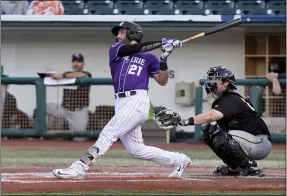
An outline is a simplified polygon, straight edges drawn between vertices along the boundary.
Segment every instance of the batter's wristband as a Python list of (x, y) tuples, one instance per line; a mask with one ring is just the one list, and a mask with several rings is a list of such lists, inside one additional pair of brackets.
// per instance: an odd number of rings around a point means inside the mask
[(160, 70), (163, 71), (167, 71), (168, 69), (167, 63), (166, 62), (162, 62), (161, 60), (160, 65)]
[(195, 118), (192, 117), (188, 118), (188, 125), (194, 125), (194, 119)]

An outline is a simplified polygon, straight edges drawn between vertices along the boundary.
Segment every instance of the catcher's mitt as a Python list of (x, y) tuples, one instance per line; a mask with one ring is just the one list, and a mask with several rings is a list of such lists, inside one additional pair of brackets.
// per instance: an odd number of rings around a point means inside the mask
[(178, 124), (180, 120), (178, 114), (167, 108), (163, 106), (158, 106), (154, 108), (155, 116), (155, 120), (158, 127), (165, 130), (169, 130), (175, 128)]

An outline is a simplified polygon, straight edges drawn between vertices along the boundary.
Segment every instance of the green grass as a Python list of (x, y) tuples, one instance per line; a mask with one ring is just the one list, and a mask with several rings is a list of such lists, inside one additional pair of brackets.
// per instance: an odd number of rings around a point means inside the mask
[(107, 190), (103, 191), (92, 191), (70, 192), (40, 192), (18, 193), (2, 193), (3, 196), (6, 195), (22, 195), (20, 196), (29, 195), (60, 195), (285, 195), (286, 191), (142, 191), (122, 190)]
[[(47, 157), (60, 158), (76, 158), (82, 155), (82, 154), (86, 152), (84, 150), (78, 151), (80, 150), (66, 151), (68, 150), (62, 151), (51, 151), (33, 150), (29, 149), (29, 150), (3, 148), (2, 151), (2, 157), (15, 157), (36, 158), (34, 157), (43, 158)], [(194, 149), (186, 150), (180, 150), (179, 148), (179, 152), (182, 152), (195, 159), (201, 159), (206, 160), (213, 159), (217, 159), (217, 157), (211, 150), (207, 149), (197, 150), (199, 149), (193, 150)], [(131, 157), (127, 151), (124, 149), (120, 149), (122, 150), (111, 150), (107, 152), (104, 156), (106, 158), (119, 158), (124, 159), (129, 158)], [(269, 160), (284, 161), (285, 159), (285, 155), (286, 151), (284, 150), (273, 150), (265, 160)]]
[[(68, 165), (75, 160), (81, 157), (86, 150), (70, 150), (60, 151), (44, 150), (46, 151), (39, 150), (11, 148), (2, 148), (2, 166), (57, 166)], [(151, 166), (156, 164), (146, 161), (138, 160), (134, 159), (130, 156), (126, 150), (123, 149), (119, 150), (112, 150), (107, 152), (104, 157), (97, 161), (97, 165), (136, 166)], [(202, 166), (213, 167), (221, 163), (217, 156), (209, 149), (197, 150), (192, 149), (188, 150), (178, 150), (184, 153), (191, 157), (192, 161), (191, 165), (196, 166)], [(285, 168), (285, 150), (273, 150), (267, 158), (262, 161), (259, 161), (259, 163), (262, 167), (269, 168)]]

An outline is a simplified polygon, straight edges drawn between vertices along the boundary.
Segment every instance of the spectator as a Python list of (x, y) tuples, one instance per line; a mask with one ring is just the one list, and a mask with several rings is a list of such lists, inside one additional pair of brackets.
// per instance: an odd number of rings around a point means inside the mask
[[(4, 101), (4, 105), (2, 119), (2, 128), (10, 129), (14, 128), (15, 129), (30, 129), (32, 128), (30, 123), (28, 115), (22, 111), (17, 108), (17, 102), (15, 96), (10, 93), (7, 91), (8, 87), (8, 85), (3, 85), (3, 83), (0, 87), (1, 88), (1, 92), (2, 98), (5, 97)], [(3, 75), (0, 77), (8, 77), (7, 75)]]
[(272, 84), (272, 90), (275, 95), (282, 95), (282, 99), (277, 99), (276, 102), (276, 109), (275, 107), (272, 111), (271, 109), (271, 115), (275, 117), (285, 117), (286, 115), (286, 86), (281, 86), (278, 80), (279, 79), (286, 79), (286, 61), (277, 62), (275, 61), (270, 63), (270, 71), (266, 76), (266, 77)]
[[(89, 101), (90, 85), (79, 85), (76, 90), (72, 89), (64, 89), (62, 105), (60, 106), (54, 103), (47, 103), (47, 114), (60, 118), (65, 118), (68, 123), (70, 130), (75, 131), (85, 131), (87, 127), (89, 119), (89, 115), (88, 111)], [(72, 57), (72, 63), (73, 71), (69, 71), (64, 73), (54, 73), (51, 77), (56, 80), (66, 78), (79, 78), (92, 77), (91, 73), (84, 71), (84, 55), (76, 53)], [(74, 140), (79, 141), (83, 140), (85, 138), (74, 138)]]
[(47, 0), (35, 0), (33, 1), (32, 1), (28, 9), (27, 14), (28, 15), (64, 15), (64, 8), (62, 2), (58, 0), (49, 1)]
[(3, 0), (5, 1), (1, 1), (1, 14), (10, 15), (25, 15), (27, 11), (29, 6), (29, 2), (26, 0)]
[(280, 95), (282, 93), (282, 89), (278, 80), (279, 79), (286, 79), (286, 75), (285, 64), (287, 63), (281, 62), (271, 62), (270, 65), (270, 72), (266, 76), (267, 79), (271, 82), (273, 86), (272, 88), (275, 95)]

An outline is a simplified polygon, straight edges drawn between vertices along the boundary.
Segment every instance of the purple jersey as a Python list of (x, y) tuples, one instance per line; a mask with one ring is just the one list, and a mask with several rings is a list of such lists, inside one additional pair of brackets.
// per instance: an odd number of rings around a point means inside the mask
[(148, 90), (149, 78), (152, 74), (159, 73), (160, 69), (159, 70), (160, 64), (159, 59), (155, 55), (151, 53), (145, 52), (123, 57), (117, 57), (118, 50), (124, 44), (120, 42), (116, 42), (110, 47), (109, 54), (109, 59), (110, 69), (112, 77), (114, 89), (115, 93), (139, 89)]

